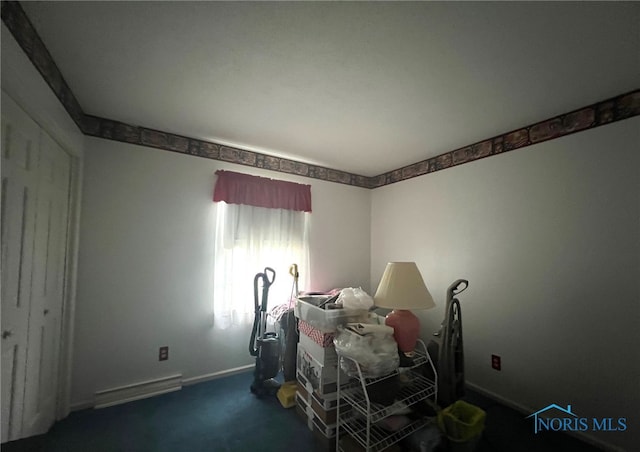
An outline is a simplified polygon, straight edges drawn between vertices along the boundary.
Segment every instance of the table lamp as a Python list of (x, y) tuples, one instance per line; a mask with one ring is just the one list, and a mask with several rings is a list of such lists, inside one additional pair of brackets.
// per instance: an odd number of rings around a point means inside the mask
[(391, 262), (387, 265), (374, 297), (375, 306), (394, 310), (386, 316), (385, 324), (394, 328), (394, 337), (401, 352), (410, 357), (413, 356), (413, 352), (420, 333), (420, 320), (409, 310), (422, 309), (429, 309), (435, 307), (434, 301), (425, 284), (416, 264), (412, 262)]

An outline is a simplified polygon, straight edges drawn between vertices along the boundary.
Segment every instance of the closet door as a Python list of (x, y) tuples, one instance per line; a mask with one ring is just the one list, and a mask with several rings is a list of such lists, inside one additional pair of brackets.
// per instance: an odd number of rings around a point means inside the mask
[(28, 326), (31, 297), (31, 282), (37, 199), (39, 132), (38, 126), (11, 102), (6, 101), (3, 94), (1, 131), (2, 141), (2, 194), (1, 203), (2, 269), (2, 371), (1, 379), (2, 391), (2, 442), (22, 437), (22, 428), (28, 336)]
[(2, 98), (2, 374), (2, 442), (45, 433), (54, 422), (57, 402), (62, 313), (65, 294), (65, 267), (67, 244), (69, 188), (71, 160), (68, 154), (3, 93)]
[(38, 189), (33, 256), (30, 317), (29, 321), (26, 381), (23, 420), (23, 436), (30, 436), (46, 432), (55, 420), (56, 399), (57, 393), (62, 311), (64, 297), (65, 265), (67, 239), (70, 157), (46, 134), (41, 131), (38, 167)]

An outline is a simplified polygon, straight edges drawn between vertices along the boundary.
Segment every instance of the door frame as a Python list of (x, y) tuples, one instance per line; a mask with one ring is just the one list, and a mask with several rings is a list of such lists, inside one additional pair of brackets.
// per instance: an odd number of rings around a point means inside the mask
[(77, 276), (79, 241), (80, 211), (81, 203), (83, 168), (82, 147), (75, 152), (71, 151), (67, 140), (60, 139), (62, 133), (49, 126), (48, 121), (38, 121), (38, 115), (34, 115), (31, 110), (7, 92), (2, 87), (2, 103), (11, 102), (29, 117), (69, 155), (71, 163), (69, 189), (69, 209), (66, 226), (67, 240), (65, 251), (66, 255), (64, 270), (61, 328), (58, 373), (58, 383), (56, 391), (55, 420), (61, 420), (71, 412), (71, 382), (73, 358), (74, 323), (75, 315)]
[(74, 332), (77, 280), (81, 200), (82, 194), (83, 163), (80, 157), (69, 154), (71, 158), (71, 164), (69, 192), (69, 209), (67, 227), (67, 244), (66, 248), (65, 275), (63, 289), (63, 306), (59, 357), (57, 399), (55, 414), (56, 421), (62, 419), (71, 412), (71, 393)]
[(67, 259), (65, 266), (63, 309), (60, 344), (59, 369), (56, 408), (56, 421), (65, 417), (71, 412), (71, 394), (73, 350), (79, 241), (79, 236), (84, 154), (86, 138), (50, 87), (24, 52), (4, 23), (1, 23), (2, 45), (2, 97), (7, 96), (67, 152), (71, 159), (71, 173), (68, 224)]

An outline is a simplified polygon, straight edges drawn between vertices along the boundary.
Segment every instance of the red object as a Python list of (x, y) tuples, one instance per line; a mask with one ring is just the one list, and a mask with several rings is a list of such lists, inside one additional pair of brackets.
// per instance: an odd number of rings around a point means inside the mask
[(330, 347), (334, 345), (333, 342), (335, 335), (334, 333), (326, 333), (319, 330), (315, 328), (303, 320), (299, 320), (298, 324), (298, 328), (300, 332), (306, 335), (312, 339), (316, 343), (324, 348)]
[(399, 347), (400, 351), (405, 353), (414, 351), (420, 332), (420, 325), (419, 320), (410, 310), (394, 310), (386, 315), (385, 324), (393, 328), (394, 328), (394, 337)]
[(262, 207), (298, 211), (311, 212), (311, 186), (307, 185), (261, 177), (228, 171), (216, 170), (217, 179), (215, 187), (213, 201), (218, 202), (223, 201), (229, 204), (241, 204)]

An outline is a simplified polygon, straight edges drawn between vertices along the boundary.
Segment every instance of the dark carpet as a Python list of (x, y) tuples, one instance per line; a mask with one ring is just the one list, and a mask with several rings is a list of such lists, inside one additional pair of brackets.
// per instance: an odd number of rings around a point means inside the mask
[[(324, 447), (317, 443), (306, 425), (293, 409), (284, 409), (275, 397), (257, 399), (249, 391), (253, 373), (248, 372), (186, 387), (180, 391), (112, 407), (96, 410), (90, 409), (73, 412), (65, 419), (55, 424), (47, 434), (2, 444), (2, 452), (170, 452), (238, 451), (291, 452), (324, 451)], [(561, 433), (545, 432), (534, 435), (530, 419), (525, 419), (524, 415), (470, 391), (465, 400), (487, 411), (486, 425), (483, 435), (477, 446), (476, 452), (533, 452), (537, 451), (590, 452), (600, 450)]]
[(551, 451), (574, 452), (597, 452), (602, 450), (561, 432), (546, 431), (535, 434), (532, 419), (526, 419), (526, 415), (468, 389), (464, 400), (483, 409), (486, 413), (485, 429), (475, 451), (476, 452), (540, 452)]

